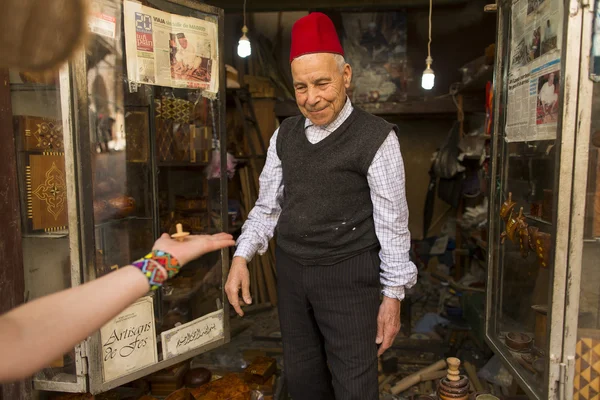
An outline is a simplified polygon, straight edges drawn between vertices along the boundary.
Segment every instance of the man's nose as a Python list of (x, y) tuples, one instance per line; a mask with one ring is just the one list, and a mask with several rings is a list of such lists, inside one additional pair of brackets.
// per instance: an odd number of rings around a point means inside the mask
[(319, 92), (317, 88), (313, 87), (309, 87), (307, 92), (307, 103), (312, 106), (316, 105), (319, 102), (320, 98)]

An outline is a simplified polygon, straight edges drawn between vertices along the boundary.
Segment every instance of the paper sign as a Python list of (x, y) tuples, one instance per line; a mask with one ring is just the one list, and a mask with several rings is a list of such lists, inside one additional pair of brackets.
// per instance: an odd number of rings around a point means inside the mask
[(147, 296), (139, 300), (107, 324), (101, 330), (101, 334), (104, 382), (110, 381), (144, 368), (158, 362), (154, 316), (153, 297)]
[(161, 336), (164, 360), (169, 359), (223, 338), (224, 334), (223, 310), (220, 310), (165, 332), (163, 332)]

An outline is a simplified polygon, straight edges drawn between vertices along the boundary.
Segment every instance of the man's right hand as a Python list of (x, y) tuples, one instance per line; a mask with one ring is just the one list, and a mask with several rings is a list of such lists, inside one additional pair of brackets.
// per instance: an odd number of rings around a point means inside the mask
[(231, 266), (225, 288), (228, 299), (238, 315), (242, 316), (244, 315), (240, 303), (239, 292), (241, 288), (242, 294), (243, 302), (248, 305), (252, 303), (252, 299), (250, 293), (250, 278), (246, 260), (241, 257), (234, 257)]

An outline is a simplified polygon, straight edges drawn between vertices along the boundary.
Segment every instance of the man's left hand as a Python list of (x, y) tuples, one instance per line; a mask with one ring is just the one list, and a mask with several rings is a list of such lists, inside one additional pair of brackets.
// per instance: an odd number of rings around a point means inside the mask
[(384, 296), (383, 300), (380, 306), (377, 321), (377, 330), (376, 343), (380, 346), (378, 352), (378, 357), (382, 355), (392, 345), (397, 334), (399, 333), (401, 324), (400, 321), (400, 300), (395, 299)]

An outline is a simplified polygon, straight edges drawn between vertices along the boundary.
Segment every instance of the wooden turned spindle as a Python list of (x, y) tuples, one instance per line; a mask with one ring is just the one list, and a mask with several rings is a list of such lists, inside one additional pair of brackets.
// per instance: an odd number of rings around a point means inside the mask
[(460, 362), (459, 358), (451, 357), (446, 360), (448, 361), (447, 362), (449, 367), (447, 370), (447, 378), (449, 381), (453, 381), (455, 382), (460, 380), (460, 374), (459, 370)]
[(188, 232), (184, 232), (183, 229), (182, 224), (178, 223), (176, 226), (177, 231), (176, 233), (171, 235), (172, 238), (177, 240), (178, 241), (183, 241), (185, 237), (189, 236), (191, 234)]

